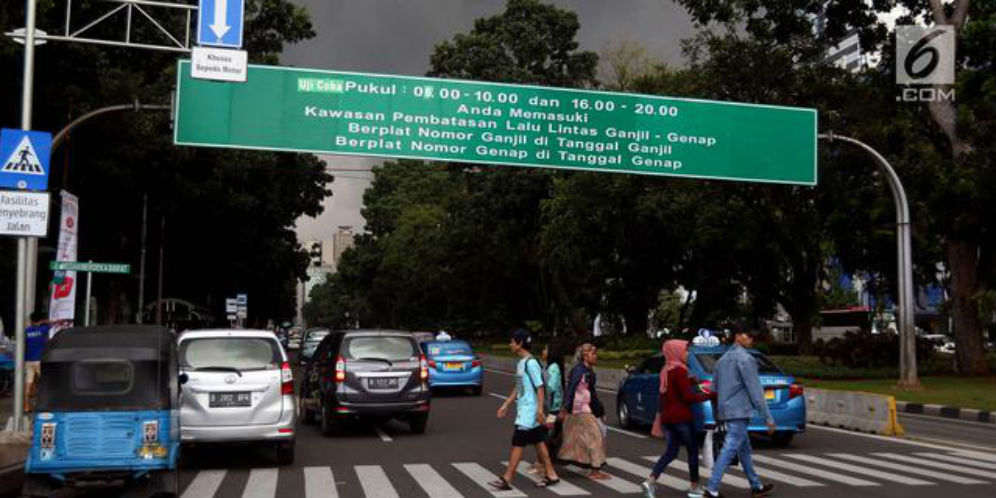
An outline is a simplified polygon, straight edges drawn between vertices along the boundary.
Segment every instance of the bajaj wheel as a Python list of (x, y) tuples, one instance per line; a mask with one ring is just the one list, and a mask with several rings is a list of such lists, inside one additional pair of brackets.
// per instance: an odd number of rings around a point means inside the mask
[(483, 383), (482, 385), (474, 386), (472, 389), (472, 394), (475, 396), (481, 396), (483, 392)]
[(425, 414), (413, 415), (409, 420), (409, 424), (411, 432), (415, 434), (421, 434), (425, 433), (427, 427), (428, 419), (428, 415), (426, 412)]

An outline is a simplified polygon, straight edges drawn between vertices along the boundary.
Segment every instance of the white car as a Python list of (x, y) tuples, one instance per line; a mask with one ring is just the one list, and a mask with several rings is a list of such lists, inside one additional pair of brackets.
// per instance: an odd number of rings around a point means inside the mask
[(287, 355), (274, 333), (260, 330), (226, 330), (196, 330), (183, 333), (178, 341), (181, 385), (181, 442), (187, 445), (197, 443), (260, 442), (273, 444), (279, 464), (291, 464), (294, 458), (296, 407), (291, 368)]

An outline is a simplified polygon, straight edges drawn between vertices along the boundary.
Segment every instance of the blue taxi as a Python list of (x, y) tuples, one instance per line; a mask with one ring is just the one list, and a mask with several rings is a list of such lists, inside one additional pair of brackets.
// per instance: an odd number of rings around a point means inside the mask
[[(783, 372), (761, 353), (755, 350), (748, 350), (757, 361), (761, 384), (764, 390), (769, 409), (776, 423), (776, 432), (772, 438), (775, 445), (787, 446), (796, 434), (803, 433), (806, 427), (806, 408), (803, 388), (794, 377)], [(647, 359), (638, 366), (627, 368), (628, 375), (620, 384), (617, 397), (617, 415), (621, 426), (652, 425), (657, 412), (659, 388), (659, 373), (665, 362), (664, 357), (658, 354)], [(707, 390), (711, 387), (716, 363), (730, 347), (723, 345), (693, 346), (689, 350), (688, 361), (689, 375), (699, 379), (701, 388)], [(715, 425), (711, 402), (697, 403), (693, 408), (697, 424), (701, 430)], [(748, 433), (765, 434), (768, 429), (760, 416), (754, 416), (748, 427)]]
[(452, 387), (470, 388), (475, 396), (480, 396), (483, 390), (483, 383), (484, 371), (481, 359), (475, 355), (471, 347), (465, 340), (440, 340), (423, 341), (420, 346), (427, 360), (429, 369), (429, 384), (431, 388)]

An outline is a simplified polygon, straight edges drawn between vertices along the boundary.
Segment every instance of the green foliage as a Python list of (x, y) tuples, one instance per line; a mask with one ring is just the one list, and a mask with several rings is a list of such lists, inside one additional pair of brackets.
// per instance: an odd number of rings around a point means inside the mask
[[(818, 340), (815, 348), (815, 352), (822, 362), (850, 367), (877, 368), (897, 365), (899, 361), (899, 336), (896, 334), (860, 332), (846, 332), (843, 338), (835, 338), (825, 342)], [(934, 354), (933, 345), (928, 341), (918, 338), (916, 346), (917, 361), (929, 361)]]

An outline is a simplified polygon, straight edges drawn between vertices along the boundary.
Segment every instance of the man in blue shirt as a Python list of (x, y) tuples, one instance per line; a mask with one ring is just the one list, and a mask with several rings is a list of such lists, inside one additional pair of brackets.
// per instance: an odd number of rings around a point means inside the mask
[(555, 471), (544, 441), (546, 434), (544, 425), (545, 419), (543, 404), (539, 401), (545, 399), (545, 392), (541, 367), (539, 361), (531, 355), (532, 339), (529, 333), (523, 329), (518, 329), (513, 333), (509, 346), (511, 351), (520, 358), (516, 370), (516, 384), (509, 396), (497, 411), (498, 419), (504, 418), (507, 414), (510, 404), (515, 400), (517, 409), (509, 463), (506, 472), (496, 481), (488, 483), (493, 488), (504, 491), (512, 489), (510, 484), (522, 458), (523, 448), (529, 445), (534, 446), (540, 463), (544, 466), (546, 477), (536, 486), (547, 487), (561, 482)]
[(30, 412), (33, 408), (37, 382), (41, 372), (40, 362), (49, 333), (49, 326), (42, 313), (34, 312), (30, 315), (31, 325), (25, 328), (25, 346), (24, 350), (25, 372), (25, 412)]
[(756, 498), (767, 496), (773, 491), (773, 484), (761, 482), (752, 465), (750, 440), (747, 431), (750, 420), (756, 412), (765, 420), (769, 434), (773, 434), (776, 426), (768, 408), (761, 385), (756, 360), (748, 351), (754, 345), (754, 336), (752, 331), (736, 331), (734, 338), (735, 344), (716, 362), (713, 386), (717, 394), (716, 420), (725, 423), (727, 432), (720, 454), (714, 465), (711, 476), (706, 486), (706, 498), (720, 498), (719, 485), (724, 472), (735, 456), (739, 457), (742, 468), (747, 477), (751, 487), (750, 496)]

